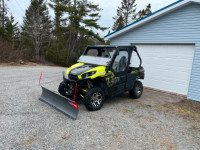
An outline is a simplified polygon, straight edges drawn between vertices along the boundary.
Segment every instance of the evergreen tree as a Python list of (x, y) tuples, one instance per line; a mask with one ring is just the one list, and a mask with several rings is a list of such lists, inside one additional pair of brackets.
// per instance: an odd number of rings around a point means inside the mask
[(30, 5), (26, 11), (25, 16), (23, 22), (22, 31), (23, 29), (23, 37), (26, 42), (26, 46), (32, 45), (33, 50), (34, 48), (35, 53), (35, 57), (38, 59), (43, 51), (44, 54), (44, 50), (47, 49), (47, 46), (50, 40), (50, 37), (52, 26), (50, 19), (48, 10), (46, 5), (44, 2), (44, 0), (31, 0), (31, 4)]
[(74, 35), (74, 39), (77, 40), (79, 34), (83, 36), (90, 36), (96, 37), (96, 35), (93, 31), (93, 29), (102, 30), (104, 30), (108, 28), (101, 27), (97, 22), (100, 18), (99, 11), (101, 11), (101, 10), (98, 5), (92, 4), (94, 3), (87, 1), (89, 0), (69, 0), (68, 3), (66, 11), (69, 17), (68, 17), (71, 28), (76, 32)]
[(144, 9), (142, 10), (140, 10), (137, 15), (137, 20), (139, 20), (147, 15), (146, 14), (146, 13)]
[(68, 0), (49, 0), (52, 2), (50, 3), (49, 4), (49, 5), (54, 11), (55, 16), (54, 21), (54, 32), (58, 40), (62, 40), (64, 38), (64, 34), (63, 32), (64, 28), (63, 27), (67, 20), (63, 18), (63, 16), (65, 12), (67, 3), (68, 3)]
[(122, 13), (122, 17), (124, 18), (124, 24), (125, 26), (129, 24), (130, 21), (134, 21), (136, 16), (136, 7), (137, 5), (135, 4), (135, 0), (122, 0), (121, 4), (122, 6), (120, 9)]
[(9, 41), (13, 41), (15, 37), (18, 30), (19, 30), (17, 24), (18, 26), (18, 22), (15, 23), (14, 17), (12, 16), (6, 20), (5, 29), (5, 39)]
[(60, 64), (64, 64), (66, 60), (65, 59), (67, 51), (66, 45), (68, 37), (68, 35), (66, 34), (68, 31), (66, 28), (66, 23), (67, 19), (64, 18), (65, 10), (66, 12), (66, 7), (68, 0), (50, 0), (49, 6), (53, 9), (55, 17), (54, 20), (53, 24), (54, 24), (53, 32), (53, 36), (55, 37), (53, 41), (52, 42), (50, 50), (49, 48), (45, 56), (47, 60), (52, 61), (55, 63)]
[(123, 27), (124, 27), (124, 21), (122, 16), (119, 16), (119, 17), (115, 22), (112, 29), (114, 31), (118, 30)]
[(8, 14), (8, 9), (6, 4), (8, 0), (5, 0), (1, 2), (1, 0), (0, 1), (0, 35), (2, 38), (6, 38), (4, 37), (5, 31), (5, 26), (6, 22), (8, 19), (7, 12)]
[(137, 20), (141, 20), (139, 19), (143, 18), (148, 15), (152, 13), (151, 10), (151, 4), (148, 4), (146, 8), (147, 9), (140, 10), (137, 15)]
[(19, 33), (18, 35), (19, 30), (18, 26), (18, 22), (15, 23), (14, 17), (12, 15), (11, 17), (6, 19), (6, 22), (4, 30), (4, 39), (10, 42), (12, 42), (12, 48), (14, 48), (16, 41), (20, 40), (19, 39)]
[(55, 25), (54, 32), (55, 37), (56, 35), (56, 40), (53, 41), (53, 45), (52, 46), (49, 50), (47, 54), (47, 59), (51, 61), (54, 57), (54, 62), (60, 64), (67, 66), (68, 65), (72, 64), (81, 54), (85, 48), (86, 45), (90, 45), (95, 43), (97, 40), (102, 41), (104, 40), (97, 34), (93, 32), (94, 29), (101, 30), (107, 29), (98, 25), (97, 22), (100, 18), (99, 11), (101, 10), (98, 5), (96, 5), (92, 3), (87, 0), (51, 0), (50, 6), (54, 11), (55, 15), (54, 24)]
[(117, 30), (129, 24), (131, 20), (132, 21), (135, 21), (137, 13), (136, 15), (136, 7), (135, 0), (122, 0), (121, 5), (121, 7), (118, 7), (117, 12), (117, 16), (112, 18), (115, 20), (112, 30), (113, 28), (113, 31)]
[(4, 34), (5, 30), (3, 26), (0, 26), (0, 37), (4, 37)]
[(91, 2), (87, 0), (68, 0), (66, 10), (68, 22), (68, 39), (66, 45), (67, 49), (68, 47), (68, 52), (66, 58), (66, 64), (69, 65), (81, 55), (86, 46), (86, 45), (90, 45), (95, 44), (96, 39), (100, 40), (98, 41), (103, 41), (103, 39), (99, 37), (99, 35), (95, 33), (94, 34), (94, 29), (99, 30), (104, 30), (108, 28), (102, 27), (97, 23), (101, 16), (99, 15), (99, 11), (101, 11), (101, 10), (98, 5), (96, 5)]
[(151, 4), (149, 3), (146, 8), (145, 13), (147, 15), (151, 14), (152, 13), (151, 8)]

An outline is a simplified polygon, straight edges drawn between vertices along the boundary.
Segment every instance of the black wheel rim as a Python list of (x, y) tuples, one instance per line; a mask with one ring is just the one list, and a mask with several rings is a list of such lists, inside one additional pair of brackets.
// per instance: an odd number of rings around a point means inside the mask
[(64, 88), (64, 92), (66, 96), (69, 96), (73, 94), (73, 87), (69, 85)]
[(97, 92), (95, 92), (91, 97), (91, 104), (95, 107), (96, 107), (100, 106), (102, 101), (102, 97), (101, 93)]
[(137, 85), (136, 88), (136, 94), (139, 95), (142, 93), (142, 86), (141, 85)]

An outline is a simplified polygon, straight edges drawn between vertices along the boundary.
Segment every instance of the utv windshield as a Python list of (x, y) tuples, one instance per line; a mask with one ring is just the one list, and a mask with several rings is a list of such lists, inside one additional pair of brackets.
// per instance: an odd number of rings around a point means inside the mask
[(88, 48), (83, 55), (79, 58), (78, 62), (86, 63), (89, 64), (100, 65), (107, 66), (107, 65), (111, 60), (112, 57), (116, 50), (116, 48)]

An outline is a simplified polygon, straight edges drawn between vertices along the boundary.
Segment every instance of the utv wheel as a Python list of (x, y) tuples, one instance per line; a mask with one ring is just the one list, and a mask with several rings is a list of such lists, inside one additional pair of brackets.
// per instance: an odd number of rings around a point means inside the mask
[(90, 89), (86, 94), (84, 98), (84, 103), (86, 108), (90, 111), (95, 111), (101, 109), (101, 108), (103, 105), (105, 99), (105, 95), (102, 89), (98, 87), (93, 87), (95, 88)]
[(61, 82), (58, 88), (58, 91), (61, 95), (66, 96), (65, 89), (66, 88), (64, 82)]
[(143, 85), (140, 81), (136, 81), (132, 90), (129, 91), (129, 95), (131, 98), (135, 98), (136, 99), (140, 98), (143, 92)]

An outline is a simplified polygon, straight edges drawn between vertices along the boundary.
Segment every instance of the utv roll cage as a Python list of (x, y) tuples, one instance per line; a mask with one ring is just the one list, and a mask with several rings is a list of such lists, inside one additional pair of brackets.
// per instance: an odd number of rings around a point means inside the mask
[[(88, 50), (89, 49), (94, 49), (109, 48), (115, 48), (116, 50), (114, 54), (114, 56), (111, 61), (110, 64), (112, 64), (115, 59), (116, 56), (119, 55), (119, 51), (122, 49), (125, 49), (129, 51), (130, 54), (131, 52), (130, 56), (131, 56), (133, 51), (136, 52), (137, 55), (140, 61), (139, 67), (138, 68), (140, 69), (142, 64), (142, 60), (137, 50), (137, 47), (135, 46), (120, 46), (106, 45), (94, 45), (96, 46), (92, 45), (91, 45), (87, 46), (87, 47), (83, 54), (85, 54)], [(110, 68), (110, 66), (107, 67)]]

